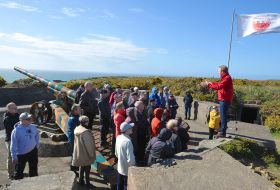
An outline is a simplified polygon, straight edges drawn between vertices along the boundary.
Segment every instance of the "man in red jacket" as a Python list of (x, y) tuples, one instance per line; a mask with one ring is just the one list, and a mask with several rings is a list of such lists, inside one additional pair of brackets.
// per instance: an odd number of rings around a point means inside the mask
[(221, 126), (221, 130), (219, 134), (218, 133), (218, 137), (226, 137), (227, 123), (227, 112), (230, 105), (233, 99), (233, 84), (232, 79), (228, 72), (228, 67), (224, 65), (223, 65), (219, 67), (219, 75), (220, 73), (221, 81), (219, 82), (208, 82), (206, 81), (207, 86), (211, 89), (217, 90), (218, 92), (218, 98), (220, 106)]

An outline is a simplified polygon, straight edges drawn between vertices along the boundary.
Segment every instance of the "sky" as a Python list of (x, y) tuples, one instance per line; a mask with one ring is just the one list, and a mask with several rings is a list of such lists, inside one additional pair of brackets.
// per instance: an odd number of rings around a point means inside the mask
[[(12, 1), (0, 0), (0, 68), (12, 69), (15, 65), (26, 69), (92, 72), (102, 72), (107, 73), (149, 75), (218, 77), (218, 65), (227, 64), (232, 17), (234, 8), (237, 14), (280, 13), (280, 1), (274, 0), (213, 0), (209, 1), (203, 0), (107, 0), (28, 0), (16, 0)], [(280, 79), (279, 53), (280, 33), (257, 35), (242, 38), (237, 36), (236, 22), (234, 24), (230, 69), (231, 75), (235, 78), (262, 79)]]

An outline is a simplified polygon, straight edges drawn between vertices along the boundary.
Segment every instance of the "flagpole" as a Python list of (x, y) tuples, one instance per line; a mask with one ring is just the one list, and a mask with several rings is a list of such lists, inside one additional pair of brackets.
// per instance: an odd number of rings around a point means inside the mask
[(232, 41), (233, 30), (234, 24), (235, 13), (235, 9), (233, 10), (232, 19), (231, 31), (230, 38), (229, 50), (228, 59), (228, 63), (227, 66), (228, 64), (228, 68), (229, 70), (231, 55)]

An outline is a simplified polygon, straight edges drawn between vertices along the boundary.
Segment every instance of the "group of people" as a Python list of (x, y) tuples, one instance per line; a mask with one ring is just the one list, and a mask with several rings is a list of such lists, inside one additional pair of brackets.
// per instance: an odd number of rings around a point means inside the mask
[(3, 117), (4, 126), (6, 131), (6, 136), (5, 141), (8, 152), (7, 167), (10, 180), (11, 179), (23, 179), (23, 172), (25, 168), (27, 161), (29, 166), (29, 177), (38, 176), (38, 154), (39, 140), (39, 136), (36, 125), (32, 124), (32, 116), (26, 112), (19, 115), (16, 104), (12, 102), (7, 104), (7, 110)]
[[(178, 105), (174, 96), (170, 91), (168, 87), (163, 87), (160, 93), (156, 87), (153, 87), (150, 94), (146, 91), (141, 91), (136, 87), (124, 91), (118, 88), (113, 90), (110, 84), (105, 83), (103, 88), (98, 91), (94, 88), (90, 82), (87, 82), (77, 90), (76, 103), (72, 105), (71, 112), (69, 116), (67, 133), (68, 141), (71, 146), (73, 154), (72, 155), (71, 170), (75, 172), (79, 179), (78, 184), (93, 187), (89, 180), (91, 164), (96, 158), (96, 147), (92, 133), (93, 120), (97, 114), (99, 114), (100, 126), (100, 148), (108, 148), (111, 142), (111, 157), (115, 157), (115, 161), (118, 165), (118, 189), (126, 189), (127, 184), (128, 168), (131, 166), (149, 166), (182, 151), (187, 150), (187, 143), (190, 138), (188, 132), (190, 127), (185, 123), (181, 117), (176, 117), (177, 113)], [(15, 104), (10, 102), (7, 106), (7, 111), (4, 116), (4, 124), (6, 131), (6, 145), (9, 152), (9, 157), (7, 163), (10, 178), (19, 179), (23, 179), (23, 173), (26, 163), (29, 162), (29, 177), (38, 176), (38, 156), (39, 138), (36, 125), (32, 124), (32, 116), (26, 112), (19, 115)], [(218, 83), (205, 81), (202, 85), (212, 89), (218, 90), (219, 108), (215, 106), (210, 113), (209, 130), (209, 139), (213, 138), (214, 131), (219, 130), (217, 126), (222, 125), (217, 137), (225, 137), (227, 126), (226, 112), (232, 100), (233, 94), (233, 90), (232, 81), (226, 66), (220, 66), (219, 71), (222, 81)], [(185, 109), (185, 119), (190, 119), (193, 99), (190, 92), (186, 92), (184, 99)], [(112, 141), (107, 143), (107, 137), (110, 127), (113, 134)]]
[[(102, 89), (97, 90), (98, 96), (94, 95), (91, 83), (87, 82), (83, 87), (81, 86), (77, 91), (80, 97), (76, 99), (76, 103), (72, 107), (68, 123), (68, 129), (67, 134), (69, 142), (73, 146), (73, 160), (77, 158), (75, 151), (76, 128), (79, 124), (79, 116), (83, 109), (83, 115), (88, 117), (91, 121), (95, 117), (97, 108), (99, 113), (100, 127), (100, 144), (99, 146), (101, 150), (111, 146), (111, 156), (115, 157), (115, 161), (118, 165), (118, 182), (120, 190), (125, 188), (127, 182), (128, 166), (132, 165), (139, 166), (145, 166), (160, 162), (163, 158), (171, 157), (176, 153), (186, 150), (189, 139), (188, 131), (189, 127), (180, 117), (176, 119), (177, 111), (179, 106), (173, 94), (171, 94), (168, 87), (163, 87), (160, 93), (156, 87), (152, 88), (150, 95), (145, 91), (140, 91), (138, 87), (134, 87), (128, 90), (122, 90), (118, 88), (113, 90), (110, 84), (105, 83)], [(188, 107), (191, 107), (192, 97), (188, 91), (184, 101)], [(107, 136), (111, 128), (113, 136), (111, 143), (107, 141)], [(78, 168), (72, 161), (71, 170), (76, 171), (77, 175), (82, 175), (77, 173)], [(92, 127), (92, 121), (89, 122), (88, 129)], [(78, 183), (83, 184), (83, 180), (81, 177)]]

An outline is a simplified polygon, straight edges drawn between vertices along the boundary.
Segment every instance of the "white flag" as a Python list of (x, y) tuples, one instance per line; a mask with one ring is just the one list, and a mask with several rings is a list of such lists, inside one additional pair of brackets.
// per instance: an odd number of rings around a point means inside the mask
[(258, 14), (242, 15), (237, 15), (238, 35), (244, 37), (249, 35), (256, 34), (271, 33), (280, 32), (280, 14), (272, 13), (266, 13), (262, 14)]

